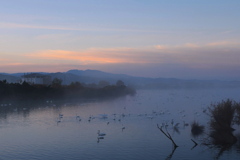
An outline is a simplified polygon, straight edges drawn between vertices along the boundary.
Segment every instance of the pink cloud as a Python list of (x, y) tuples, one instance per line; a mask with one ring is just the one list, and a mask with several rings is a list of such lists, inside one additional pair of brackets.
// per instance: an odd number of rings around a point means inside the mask
[(76, 62), (84, 64), (98, 63), (102, 64), (107, 63), (147, 63), (148, 59), (141, 58), (143, 55), (138, 54), (138, 51), (134, 49), (128, 48), (108, 48), (106, 49), (102, 48), (96, 49), (98, 48), (92, 48), (90, 49), (81, 51), (77, 51), (57, 50), (49, 50), (41, 51), (34, 53), (26, 55), (28, 57), (32, 59), (41, 59), (58, 61), (59, 60), (69, 61)]
[[(218, 71), (220, 74), (220, 70), (234, 70), (240, 67), (239, 61), (240, 57), (240, 49), (236, 44), (234, 48), (230, 46), (234, 43), (223, 43), (225, 46), (215, 44), (222, 44), (220, 43), (212, 43), (216, 46), (214, 47), (208, 44), (201, 44), (187, 43), (180, 45), (161, 45), (138, 48), (91, 48), (83, 50), (74, 51), (68, 50), (47, 50), (39, 51), (27, 54), (24, 56), (15, 58), (11, 55), (11, 59), (7, 61), (2, 58), (1, 70), (4, 71), (4, 69), (12, 70), (22, 70), (30, 72), (37, 71), (45, 71), (49, 72), (66, 71), (73, 68), (82, 69), (98, 69), (112, 72), (115, 70), (130, 72), (129, 66), (132, 67), (131, 72), (132, 74), (135, 70), (140, 76), (141, 72), (148, 72), (149, 74), (154, 71), (155, 72), (168, 73), (168, 69), (170, 68), (172, 72), (180, 70), (182, 71), (187, 70), (194, 72), (195, 69), (202, 72), (207, 71)], [(146, 75), (147, 73), (141, 73)]]
[(239, 45), (240, 43), (236, 42), (226, 41), (220, 41), (218, 42), (214, 42), (206, 44), (206, 46), (218, 47), (219, 46), (226, 46)]

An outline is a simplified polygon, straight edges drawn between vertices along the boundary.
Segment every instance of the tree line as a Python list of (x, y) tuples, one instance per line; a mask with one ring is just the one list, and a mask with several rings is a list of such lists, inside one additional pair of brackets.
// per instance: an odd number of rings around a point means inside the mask
[(73, 82), (68, 85), (62, 85), (62, 79), (55, 78), (50, 85), (42, 85), (30, 84), (26, 82), (21, 83), (9, 83), (5, 80), (0, 81), (0, 101), (15, 101), (38, 100), (49, 100), (47, 99), (55, 100), (62, 99), (60, 100), (67, 99), (79, 99), (102, 98), (110, 98), (122, 96), (127, 95), (133, 95), (136, 93), (135, 89), (126, 86), (123, 81), (119, 80), (115, 84), (111, 85), (107, 82), (101, 81), (97, 84), (90, 84), (86, 85), (79, 82)]

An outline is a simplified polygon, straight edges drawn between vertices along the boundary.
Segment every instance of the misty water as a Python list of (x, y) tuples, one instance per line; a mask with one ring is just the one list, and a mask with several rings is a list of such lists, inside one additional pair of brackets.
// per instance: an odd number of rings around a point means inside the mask
[[(209, 120), (209, 116), (202, 112), (213, 103), (219, 102), (228, 98), (240, 102), (240, 89), (231, 89), (190, 89), (186, 90), (182, 89), (176, 90), (138, 90), (136, 95), (123, 97), (117, 99), (100, 101), (95, 100), (84, 102), (59, 104), (55, 102), (48, 101), (43, 105), (35, 107), (27, 107), (21, 106), (21, 109), (17, 109), (13, 106), (18, 104), (11, 104), (12, 111), (4, 112), (4, 107), (8, 107), (9, 104), (1, 104), (0, 127), (0, 160), (11, 159), (49, 159), (81, 159), (104, 160), (113, 159), (117, 160), (128, 159), (134, 160), (145, 159), (151, 160), (160, 159), (183, 159), (188, 160), (197, 159), (201, 160), (214, 159), (217, 157), (220, 159), (238, 159), (240, 153), (239, 142), (224, 152), (219, 156), (220, 149), (216, 147), (209, 147), (201, 144), (205, 135), (197, 137), (191, 136), (191, 126), (184, 126), (184, 122), (190, 124), (195, 120), (206, 127)], [(168, 124), (168, 131), (179, 146), (174, 152), (171, 141), (157, 128), (157, 124), (161, 125)], [(106, 134), (103, 139), (99, 139), (97, 134), (98, 130)], [(171, 125), (172, 119), (174, 124), (179, 123), (178, 130), (174, 130)], [(234, 134), (240, 133), (240, 126), (235, 126), (236, 130)], [(199, 145), (193, 148), (194, 144), (190, 139), (194, 139)]]

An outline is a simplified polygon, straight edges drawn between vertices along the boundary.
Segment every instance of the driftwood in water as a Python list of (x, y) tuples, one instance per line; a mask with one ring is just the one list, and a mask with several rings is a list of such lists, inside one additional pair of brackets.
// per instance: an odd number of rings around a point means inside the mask
[(171, 136), (166, 129), (166, 132), (163, 131), (162, 126), (160, 128), (158, 124), (157, 124), (158, 129), (169, 139), (170, 139), (174, 146), (174, 149), (178, 147), (178, 146), (174, 141)]
[(192, 139), (190, 140), (195, 144), (191, 149), (191, 150), (195, 148), (198, 144), (197, 142)]

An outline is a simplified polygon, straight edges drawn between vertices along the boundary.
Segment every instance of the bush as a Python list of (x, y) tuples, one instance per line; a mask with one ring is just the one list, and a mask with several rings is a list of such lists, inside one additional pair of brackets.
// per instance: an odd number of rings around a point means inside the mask
[(196, 137), (200, 135), (204, 132), (205, 127), (203, 125), (199, 125), (199, 123), (195, 121), (191, 124), (191, 132), (194, 137)]
[(236, 108), (240, 105), (234, 101), (228, 99), (225, 101), (223, 101), (214, 105), (214, 104), (209, 108), (211, 119), (210, 123), (210, 127), (211, 131), (210, 136), (213, 140), (213, 144), (227, 145), (235, 143), (237, 140), (237, 138), (232, 133), (234, 129), (233, 130), (232, 126), (234, 122)]
[(211, 116), (211, 122), (210, 124), (212, 129), (219, 130), (232, 130), (233, 119), (235, 114), (235, 111), (237, 103), (229, 99), (225, 100), (227, 101), (223, 101), (217, 104), (212, 104), (212, 106), (213, 107), (209, 108)]

